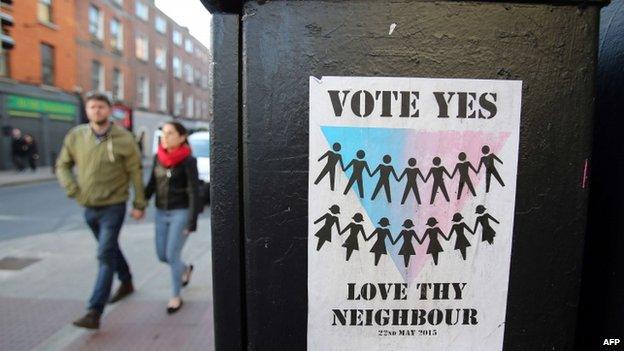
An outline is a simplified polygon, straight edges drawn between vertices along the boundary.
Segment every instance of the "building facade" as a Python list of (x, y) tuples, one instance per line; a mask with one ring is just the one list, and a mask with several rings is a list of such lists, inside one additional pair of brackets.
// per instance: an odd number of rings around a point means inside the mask
[[(155, 130), (166, 120), (177, 118), (194, 127), (207, 127), (210, 118), (209, 69), (209, 50), (190, 34), (187, 28), (179, 25), (157, 8), (152, 0), (2, 0), (0, 11), (2, 47), (0, 54), (0, 79), (4, 84), (0, 99), (8, 99), (12, 86), (22, 94), (30, 91), (30, 97), (45, 97), (45, 104), (56, 101), (76, 103), (76, 119), (64, 118), (68, 128), (79, 121), (83, 108), (78, 100), (67, 96), (82, 96), (91, 91), (104, 91), (116, 102), (132, 111), (135, 135), (143, 135), (144, 154), (150, 154)], [(47, 140), (54, 139), (43, 128), (50, 123), (20, 123), (15, 118), (28, 118), (23, 111), (14, 115), (1, 116), (5, 131), (14, 124), (28, 126), (26, 131)], [(48, 165), (52, 162), (56, 149), (44, 151), (49, 155), (45, 160)], [(7, 163), (0, 160), (0, 167), (7, 168)]]
[(143, 135), (143, 149), (148, 156), (152, 152), (151, 147), (154, 132), (162, 122), (175, 118), (207, 124), (210, 119), (209, 108), (209, 50), (190, 34), (188, 29), (179, 25), (156, 7), (153, 0), (75, 0), (76, 9), (77, 81), (78, 90), (82, 93), (95, 90), (107, 92), (114, 101), (130, 107), (133, 111), (134, 131), (138, 136)]
[(0, 17), (2, 24), (0, 62), (0, 123), (3, 132), (0, 138), (0, 169), (11, 169), (11, 130), (18, 127), (23, 133), (32, 135), (37, 143), (39, 152), (39, 165), (51, 165), (58, 154), (65, 133), (79, 121), (80, 109), (80, 100), (76, 94), (72, 93), (76, 88), (76, 46), (74, 40), (66, 40), (76, 36), (74, 0), (21, 0), (17, 1), (4, 0), (0, 1)]
[(155, 6), (153, 0), (76, 0), (77, 48), (78, 52), (77, 77), (78, 88), (83, 92), (95, 90), (108, 92), (115, 101), (123, 102), (137, 111), (143, 111), (187, 119), (208, 120), (209, 50), (190, 34), (188, 29), (177, 24)]
[(10, 34), (15, 42), (15, 47), (8, 52), (8, 67), (7, 76), (21, 83), (54, 87), (67, 91), (73, 91), (76, 87), (76, 68), (77, 54), (75, 41), (66, 39), (75, 37), (77, 32), (75, 20), (75, 0), (19, 0), (6, 7), (8, 13), (12, 15), (16, 23), (10, 30)]

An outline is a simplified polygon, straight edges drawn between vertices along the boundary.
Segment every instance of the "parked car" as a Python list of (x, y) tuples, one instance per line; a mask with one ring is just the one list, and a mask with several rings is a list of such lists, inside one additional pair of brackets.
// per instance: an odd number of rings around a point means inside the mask
[[(210, 200), (210, 139), (209, 132), (205, 131), (198, 131), (189, 135), (188, 140), (192, 150), (193, 155), (197, 160), (198, 175), (200, 180), (201, 185), (200, 185), (203, 198), (205, 205), (209, 204)], [(161, 131), (160, 129), (154, 132), (152, 148), (154, 155), (156, 152), (160, 141)]]
[(210, 139), (209, 132), (196, 132), (190, 135), (188, 139), (190, 145), (194, 156), (197, 160), (197, 165), (199, 178), (202, 183), (202, 191), (204, 198), (205, 204), (208, 204), (210, 200)]

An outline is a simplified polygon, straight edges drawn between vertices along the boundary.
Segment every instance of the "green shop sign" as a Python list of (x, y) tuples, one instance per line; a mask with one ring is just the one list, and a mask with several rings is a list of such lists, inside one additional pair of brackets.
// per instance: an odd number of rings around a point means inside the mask
[(75, 116), (78, 108), (72, 104), (47, 100), (14, 95), (7, 95), (7, 109), (12, 112), (17, 111), (31, 113), (44, 113), (53, 115), (57, 118), (63, 116), (66, 118)]

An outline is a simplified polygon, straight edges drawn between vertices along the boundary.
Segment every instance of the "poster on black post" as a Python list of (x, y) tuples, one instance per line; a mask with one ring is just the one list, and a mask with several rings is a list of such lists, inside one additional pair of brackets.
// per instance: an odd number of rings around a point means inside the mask
[(424, 350), (433, 351), (502, 350), (512, 241), (518, 154), (522, 82), (500, 80), (357, 77), (310, 77), (308, 248), (308, 350)]

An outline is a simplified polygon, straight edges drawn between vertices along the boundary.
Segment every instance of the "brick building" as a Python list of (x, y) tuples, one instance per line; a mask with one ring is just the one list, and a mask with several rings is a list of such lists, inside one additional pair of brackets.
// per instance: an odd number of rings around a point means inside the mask
[(80, 105), (78, 97), (72, 93), (76, 87), (76, 45), (74, 40), (68, 40), (76, 35), (74, 11), (74, 0), (0, 0), (0, 19), (2, 23), (0, 62), (0, 123), (3, 132), (0, 136), (0, 169), (11, 169), (11, 143), (10, 132), (12, 128), (19, 128), (23, 133), (32, 135), (38, 144), (40, 165), (51, 165), (60, 149), (63, 135), (79, 121)]
[(143, 147), (147, 155), (151, 153), (152, 135), (161, 123), (174, 117), (186, 120), (189, 125), (195, 127), (206, 127), (210, 119), (209, 68), (209, 50), (190, 34), (187, 28), (180, 26), (156, 7), (153, 0), (75, 0), (76, 8), (77, 86), (82, 93), (95, 90), (108, 92), (114, 100), (133, 108), (135, 134), (146, 136)]
[(133, 46), (130, 38), (132, 18), (128, 13), (129, 4), (112, 6), (116, 2), (104, 0), (83, 1), (77, 0), (75, 16), (77, 31), (75, 38), (78, 59), (76, 63), (77, 75), (77, 89), (81, 92), (96, 91), (108, 91), (114, 100), (124, 101), (130, 96), (133, 86), (129, 86), (126, 82), (131, 75), (131, 68), (133, 57), (132, 52)]
[(74, 5), (75, 0), (23, 0), (13, 1), (12, 6), (7, 7), (7, 12), (13, 16), (15, 24), (10, 30), (10, 34), (15, 42), (15, 46), (9, 53), (7, 75), (11, 78), (23, 83), (55, 87), (68, 91), (73, 91), (76, 86), (76, 45), (75, 41), (67, 39), (75, 37), (77, 28), (75, 24)]
[[(189, 34), (188, 29), (180, 26), (154, 6), (153, 0), (98, 0), (82, 1), (76, 0), (77, 45), (78, 49), (78, 85), (82, 91), (100, 90), (109, 92), (114, 100), (122, 101), (137, 111), (143, 111), (152, 113), (191, 119), (208, 120), (208, 83), (209, 53), (207, 48)], [(180, 106), (180, 93), (184, 104)]]
[[(147, 154), (151, 153), (154, 132), (161, 123), (172, 118), (181, 118), (189, 127), (206, 127), (210, 119), (209, 68), (209, 51), (184, 28), (157, 9), (152, 0), (0, 0), (0, 19), (3, 28), (0, 38), (4, 48), (0, 53), (0, 113), (2, 128), (18, 127), (44, 141), (45, 163), (50, 165), (58, 149), (58, 142), (66, 130), (79, 121), (82, 108), (76, 95), (95, 90), (107, 92), (112, 98), (133, 110), (135, 134), (144, 136), (144, 149)], [(9, 137), (4, 135), (0, 141), (0, 168), (7, 168)], [(11, 109), (10, 101), (28, 105), (28, 110)], [(55, 113), (61, 106), (66, 115)]]

